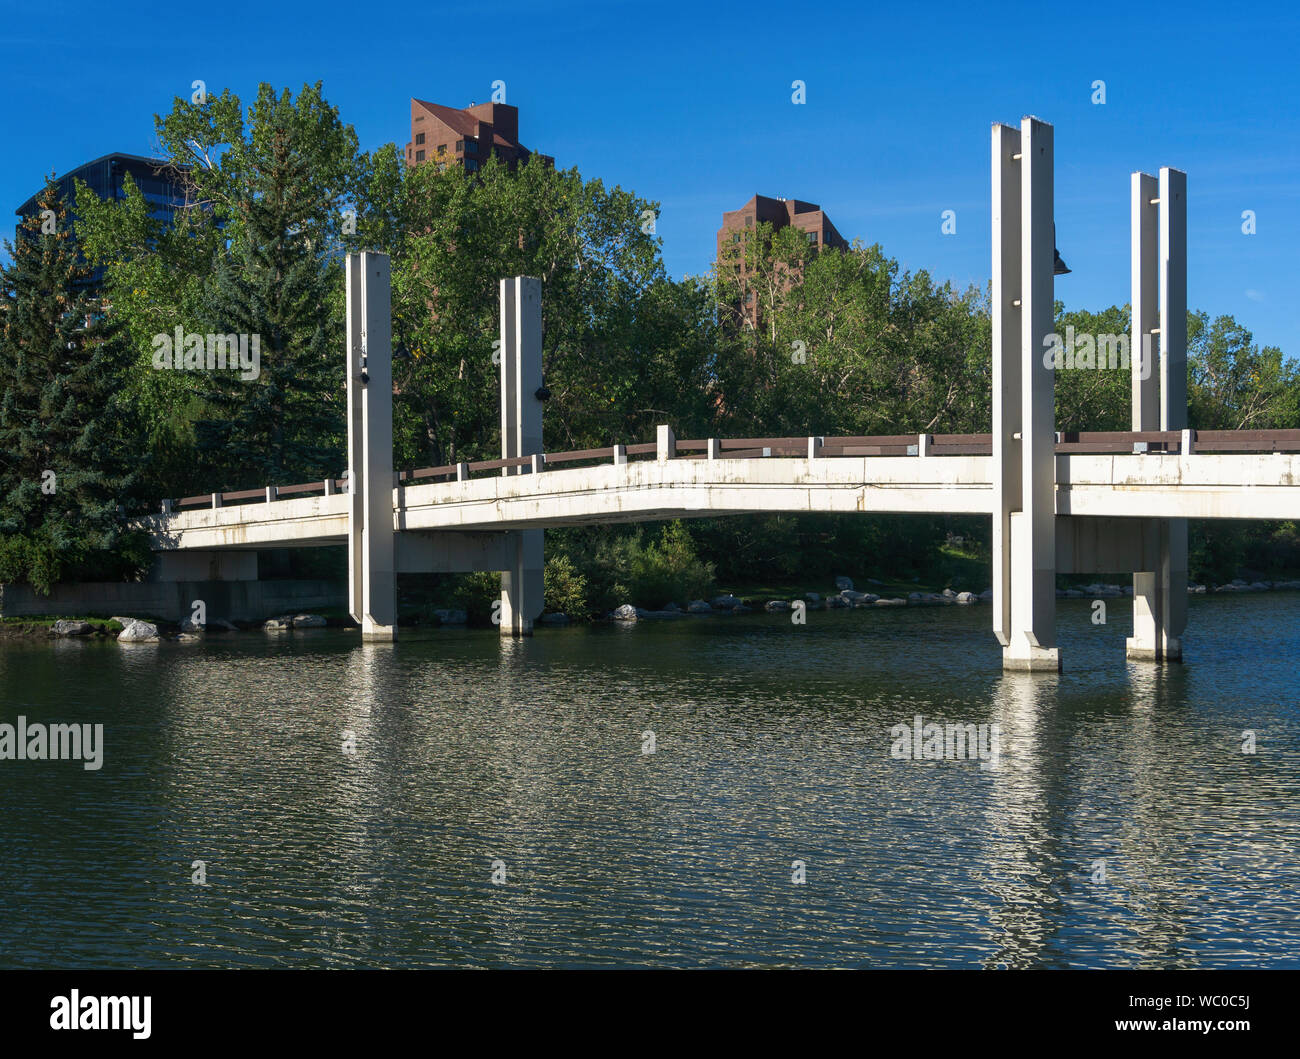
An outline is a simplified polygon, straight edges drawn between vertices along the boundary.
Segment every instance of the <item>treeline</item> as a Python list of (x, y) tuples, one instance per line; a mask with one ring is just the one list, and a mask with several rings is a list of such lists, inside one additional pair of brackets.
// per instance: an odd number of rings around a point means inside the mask
[[(988, 431), (991, 417), (988, 295), (903, 270), (877, 246), (818, 250), (797, 231), (761, 226), (738, 247), (759, 311), (751, 313), (729, 264), (707, 276), (675, 280), (666, 274), (652, 224), (660, 205), (616, 186), (530, 161), (512, 172), (492, 159), (471, 175), (457, 165), (406, 167), (396, 145), (365, 153), (317, 83), (294, 94), (262, 85), (251, 107), (227, 91), (198, 105), (182, 98), (154, 122), (166, 158), (184, 169), (188, 202), (166, 226), (128, 177), (125, 201), (102, 202), (84, 186), (65, 204), (51, 182), (41, 200), (57, 221), (29, 220), (0, 277), (0, 579), (47, 586), (60, 579), (133, 576), (148, 556), (126, 521), (161, 498), (322, 478), (345, 466), (342, 258), (352, 249), (382, 249), (392, 259), (395, 460), (408, 467), (496, 457), (500, 452), (496, 365), (499, 279), (520, 274), (542, 278), (547, 449), (559, 450), (649, 439), (656, 423), (671, 423), (680, 437)], [(987, 519), (804, 517), (703, 520), (664, 532), (620, 529), (553, 534), (548, 547), (584, 585), (593, 608), (632, 577), (698, 580), (701, 571), (735, 585), (851, 572), (934, 573), (940, 544), (953, 532), (978, 548), (988, 537)], [(1297, 366), (1230, 318), (1189, 315), (1189, 384), (1191, 425), (1200, 428), (1295, 426), (1300, 420)], [(1241, 528), (1221, 525), (1194, 538), (1194, 577), (1229, 576), (1240, 565), (1293, 566), (1298, 560), (1294, 526)], [(1061, 371), (1056, 380), (1060, 429), (1126, 429), (1130, 422), (1126, 371)], [(158, 370), (159, 336), (206, 334), (260, 336), (258, 371)], [(1066, 313), (1058, 306), (1058, 331), (1124, 334), (1128, 308)], [(85, 286), (91, 267), (103, 270), (100, 288)]]

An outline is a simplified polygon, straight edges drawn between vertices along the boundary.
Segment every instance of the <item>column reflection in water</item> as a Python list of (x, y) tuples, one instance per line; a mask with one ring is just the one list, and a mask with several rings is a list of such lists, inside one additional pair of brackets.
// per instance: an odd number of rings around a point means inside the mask
[(985, 967), (1027, 967), (1042, 964), (1047, 947), (1062, 918), (1059, 885), (1066, 867), (1061, 856), (1059, 823), (1054, 827), (1049, 778), (1060, 774), (1047, 763), (1060, 749), (1053, 745), (1060, 678), (1036, 674), (1005, 672), (995, 684), (992, 721), (1000, 726), (1002, 748), (999, 768), (989, 770), (992, 785), (986, 808), (988, 835), (985, 885), (998, 900), (989, 910), (996, 948), (985, 960)]

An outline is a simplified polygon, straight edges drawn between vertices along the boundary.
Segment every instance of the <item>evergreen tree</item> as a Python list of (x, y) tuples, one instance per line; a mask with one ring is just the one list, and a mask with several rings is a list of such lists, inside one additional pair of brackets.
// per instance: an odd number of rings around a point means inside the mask
[(138, 471), (128, 459), (128, 410), (119, 398), (127, 357), (116, 325), (105, 319), (101, 302), (90, 283), (92, 271), (78, 259), (66, 205), (52, 179), (38, 198), (38, 212), (22, 222), (17, 245), (6, 243), (12, 261), (0, 271), (0, 566), (0, 580), (27, 581), (44, 590), (62, 577), (119, 576), (145, 561), (139, 536), (128, 534), (117, 510)]
[(201, 310), (204, 333), (247, 335), (250, 349), (256, 335), (260, 361), (255, 379), (231, 369), (205, 371), (200, 388), (208, 413), (197, 425), (198, 444), (210, 464), (211, 480), (228, 489), (322, 478), (340, 471), (345, 436), (343, 323), (341, 310), (342, 272), (339, 261), (341, 207), (356, 175), (356, 136), (320, 97), (319, 85), (305, 88), (296, 101), (286, 91), (278, 96), (265, 84), (250, 112), (250, 135), (232, 131), (228, 153), (222, 158), (220, 180), (211, 172), (196, 172), (201, 191), (207, 184), (229, 236), (229, 245), (218, 251)]

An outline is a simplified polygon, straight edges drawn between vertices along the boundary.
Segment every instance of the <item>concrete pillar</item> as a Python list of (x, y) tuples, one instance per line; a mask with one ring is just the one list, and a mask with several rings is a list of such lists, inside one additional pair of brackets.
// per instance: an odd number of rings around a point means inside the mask
[[(516, 277), (501, 281), (501, 432), (503, 460), (542, 453), (542, 403), (536, 393), (542, 388), (542, 349), (541, 280), (529, 277)], [(532, 635), (534, 621), (540, 616), (544, 603), (544, 546), (542, 530), (511, 531), (507, 549), (508, 565), (502, 573), (501, 636)], [(531, 468), (511, 467), (502, 469), (505, 476), (522, 474)]]
[[(1186, 174), (1163, 166), (1158, 179), (1136, 172), (1132, 177), (1133, 423), (1135, 430), (1185, 431), (1187, 427), (1186, 314)], [(1182, 660), (1181, 640), (1187, 621), (1187, 519), (1161, 519), (1158, 523), (1157, 569), (1134, 574), (1133, 635), (1125, 644), (1129, 659), (1173, 661)], [(1158, 349), (1158, 358), (1146, 351)], [(1148, 338), (1154, 332), (1159, 341)]]
[(993, 629), (1004, 649), (1011, 643), (1012, 619), (1012, 577), (1011, 516), (1021, 509), (1020, 462), (1021, 457), (1020, 334), (1020, 196), (1020, 132), (1010, 126), (995, 124), (992, 130), (992, 263), (991, 282), (993, 482), (994, 492), (992, 535)]
[(396, 635), (396, 598), (394, 553), (390, 267), (388, 255), (373, 252), (349, 253), (346, 264), (349, 521), (349, 604), (352, 617), (361, 624), (363, 641), (392, 641)]
[(1061, 663), (1055, 641), (1055, 474), (1054, 369), (1044, 361), (1046, 335), (1052, 332), (1054, 314), (1053, 127), (1034, 118), (1025, 117), (1017, 140), (1013, 129), (993, 127), (993, 206), (994, 518), (994, 628), (1004, 646), (1004, 669), (1058, 672)]
[(661, 463), (676, 457), (676, 441), (674, 433), (670, 425), (657, 425), (656, 450), (657, 460)]

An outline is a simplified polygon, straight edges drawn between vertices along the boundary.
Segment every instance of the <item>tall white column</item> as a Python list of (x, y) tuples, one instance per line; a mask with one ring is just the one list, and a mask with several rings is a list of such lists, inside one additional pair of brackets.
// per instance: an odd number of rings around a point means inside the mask
[[(530, 276), (501, 280), (501, 432), (503, 460), (542, 453), (542, 403), (537, 394), (543, 383), (542, 350), (541, 280)], [(531, 636), (534, 621), (540, 616), (544, 603), (544, 550), (542, 530), (511, 531), (507, 548), (510, 563), (502, 575), (501, 636)], [(503, 468), (503, 476), (528, 473), (527, 467)]]
[(1019, 155), (1021, 139), (1019, 129), (996, 123), (992, 129), (992, 270), (991, 277), (993, 481), (994, 492), (992, 544), (993, 629), (1004, 649), (1011, 643), (1012, 619), (1012, 573), (1011, 516), (1021, 509), (1021, 463), (1020, 298), (1021, 264), (1020, 205), (1021, 191)]
[[(1020, 510), (1009, 510), (1010, 562), (1010, 629), (1003, 660), (1005, 670), (1059, 671), (1060, 659), (1055, 640), (1055, 463), (1054, 368), (1043, 360), (1054, 319), (1053, 126), (1028, 116), (1022, 120), (1019, 145), (1020, 199), (1019, 363), (1020, 435), (1019, 450)], [(1003, 370), (1010, 366), (1005, 320), (1000, 338)], [(1001, 441), (1003, 461), (1016, 455), (1009, 441), (995, 434), (995, 447)]]
[[(1186, 321), (1186, 174), (1163, 166), (1158, 179), (1136, 172), (1132, 177), (1132, 294), (1133, 426), (1135, 430), (1181, 431), (1187, 427)], [(1187, 620), (1187, 519), (1162, 519), (1158, 521), (1157, 569), (1134, 574), (1134, 634), (1126, 643), (1128, 658), (1162, 661), (1182, 659), (1181, 639)]]
[(348, 459), (349, 485), (349, 604), (352, 617), (361, 625), (363, 641), (392, 641), (396, 633), (396, 599), (394, 549), (394, 488), (392, 462), (392, 402), (390, 264), (387, 254), (363, 252), (346, 256)]

